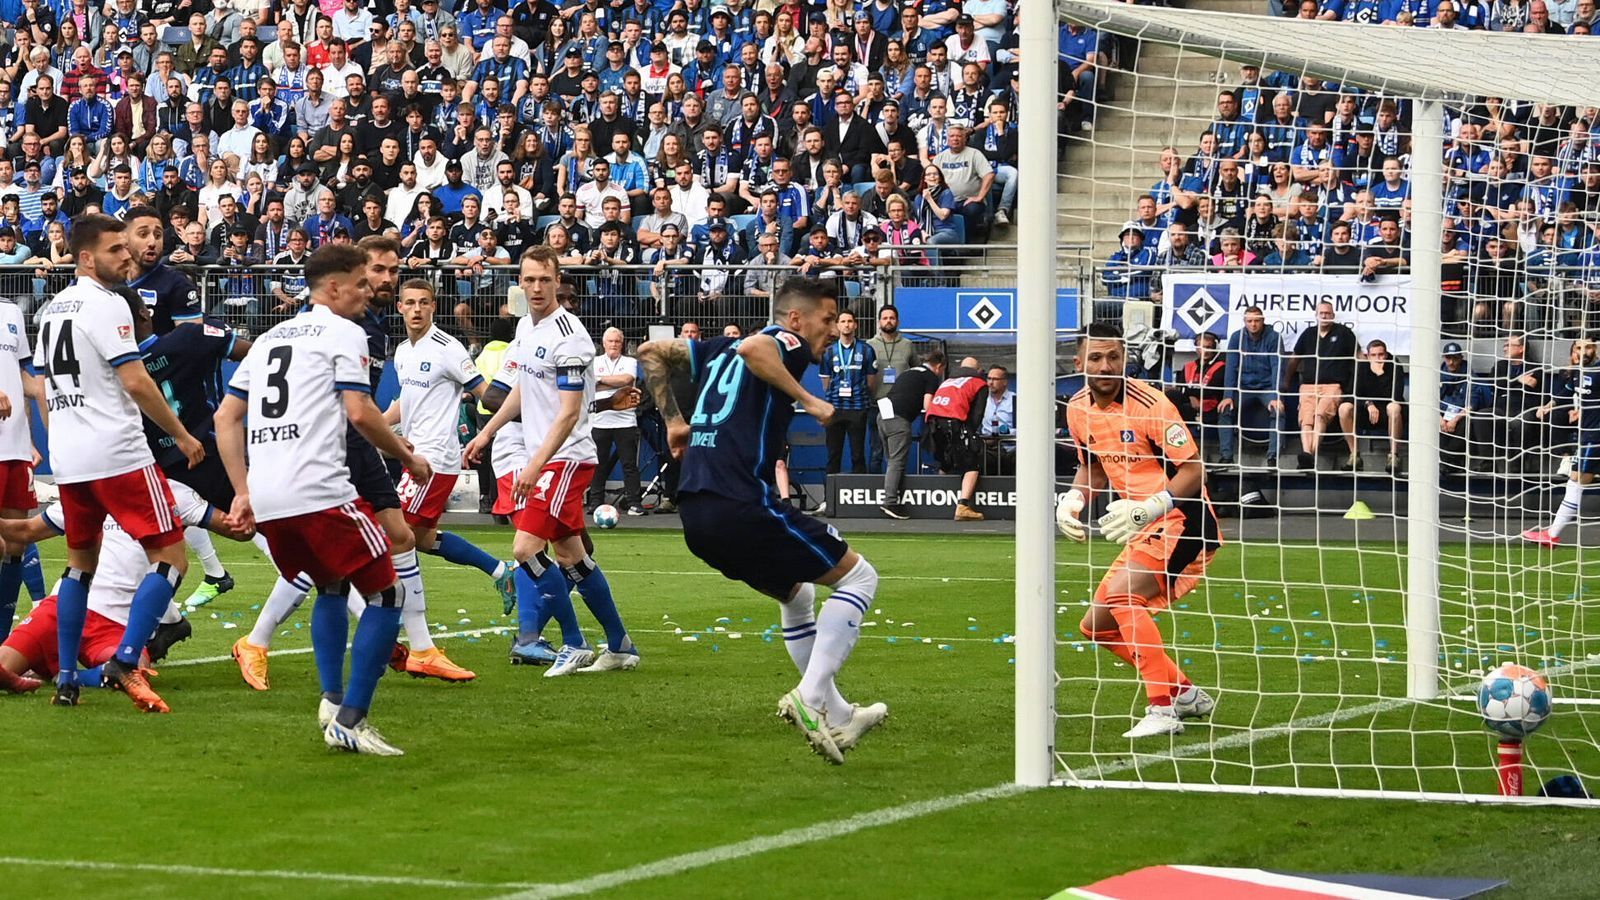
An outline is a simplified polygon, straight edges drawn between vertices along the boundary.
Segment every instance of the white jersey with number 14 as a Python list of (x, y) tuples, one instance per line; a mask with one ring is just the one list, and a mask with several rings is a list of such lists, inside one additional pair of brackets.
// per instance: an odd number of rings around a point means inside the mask
[(89, 279), (79, 279), (55, 297), (42, 311), (38, 343), (34, 353), (34, 367), (45, 379), (45, 395), (49, 413), (50, 465), (58, 483), (80, 483), (112, 477), (153, 465), (154, 459), (146, 441), (140, 410), (125, 390), (115, 369), (124, 364), (142, 364), (131, 315), (125, 298)]

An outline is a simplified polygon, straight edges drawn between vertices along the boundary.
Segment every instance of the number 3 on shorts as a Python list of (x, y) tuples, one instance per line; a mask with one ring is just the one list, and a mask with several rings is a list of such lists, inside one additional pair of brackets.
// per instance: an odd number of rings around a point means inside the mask
[(551, 470), (547, 469), (542, 471), (538, 481), (535, 486), (535, 499), (539, 501), (547, 501), (546, 493), (555, 477), (555, 472)]

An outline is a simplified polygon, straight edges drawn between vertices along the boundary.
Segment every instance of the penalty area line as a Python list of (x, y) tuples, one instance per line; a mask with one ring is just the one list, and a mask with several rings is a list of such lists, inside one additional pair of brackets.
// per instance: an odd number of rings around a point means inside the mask
[(670, 876), (775, 850), (784, 849), (845, 836), (862, 830), (884, 826), (991, 800), (1018, 795), (1032, 789), (1013, 783), (1003, 783), (981, 789), (883, 808), (720, 846), (673, 856), (564, 883), (533, 886), (504, 896), (496, 900), (544, 900), (581, 895), (623, 887), (644, 880)]
[(492, 883), (432, 878), (286, 870), (253, 870), (156, 863), (127, 863), (91, 860), (63, 859), (42, 859), (6, 856), (0, 856), (0, 867), (20, 867), (118, 873), (143, 873), (184, 876), (258, 880), (263, 879), (327, 882), (366, 885), (386, 885), (407, 887), (490, 890), (513, 889), (536, 889), (548, 886), (538, 883)]

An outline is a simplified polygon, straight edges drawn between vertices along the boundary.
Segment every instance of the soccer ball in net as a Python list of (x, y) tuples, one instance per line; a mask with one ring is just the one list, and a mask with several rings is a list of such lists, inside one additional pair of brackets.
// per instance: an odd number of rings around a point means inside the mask
[(1552, 701), (1549, 689), (1544, 679), (1534, 671), (1518, 664), (1504, 664), (1488, 672), (1480, 686), (1477, 697), (1478, 708), (1488, 729), (1506, 738), (1519, 739), (1538, 731), (1550, 714)]
[(619, 519), (619, 513), (615, 506), (608, 504), (603, 504), (594, 508), (593, 515), (594, 524), (600, 529), (610, 529), (617, 526)]

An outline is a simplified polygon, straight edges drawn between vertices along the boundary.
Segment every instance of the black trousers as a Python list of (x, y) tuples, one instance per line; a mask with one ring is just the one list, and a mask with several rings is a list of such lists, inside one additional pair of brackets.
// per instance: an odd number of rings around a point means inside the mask
[(640, 432), (636, 426), (622, 428), (593, 428), (592, 433), (599, 463), (594, 481), (591, 485), (588, 499), (591, 506), (603, 503), (606, 477), (620, 457), (624, 480), (624, 508), (638, 506), (641, 498), (640, 474), (638, 465)]
[(828, 474), (840, 474), (845, 440), (848, 435), (851, 445), (851, 474), (866, 474), (866, 437), (869, 409), (848, 410), (836, 409), (833, 418), (826, 427), (827, 465), (826, 470)]

